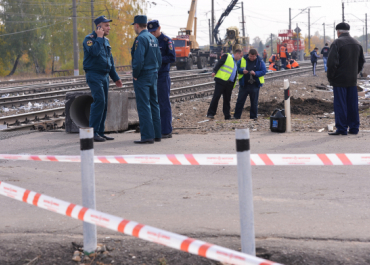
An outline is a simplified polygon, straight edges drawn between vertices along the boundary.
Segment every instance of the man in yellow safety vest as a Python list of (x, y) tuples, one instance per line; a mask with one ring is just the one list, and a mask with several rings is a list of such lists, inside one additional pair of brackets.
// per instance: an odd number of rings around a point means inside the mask
[(230, 110), (230, 102), (233, 88), (234, 88), (238, 79), (237, 63), (241, 58), (243, 54), (241, 50), (235, 50), (234, 54), (227, 53), (223, 55), (215, 66), (212, 73), (212, 77), (214, 77), (215, 83), (215, 88), (212, 100), (209, 107), (207, 114), (207, 118), (213, 119), (217, 111), (218, 103), (222, 94), (223, 98), (223, 113), (226, 120), (231, 119)]

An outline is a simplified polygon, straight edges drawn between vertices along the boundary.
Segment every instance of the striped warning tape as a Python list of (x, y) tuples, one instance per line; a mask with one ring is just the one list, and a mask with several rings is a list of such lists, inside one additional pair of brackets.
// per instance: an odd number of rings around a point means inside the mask
[(132, 221), (87, 208), (67, 202), (51, 197), (2, 182), (0, 182), (0, 194), (38, 207), (90, 223), (129, 235), (134, 236), (152, 242), (193, 254), (201, 256), (218, 261), (231, 264), (242, 265), (279, 265), (276, 263), (215, 245), (163, 230), (148, 226)]
[[(232, 154), (176, 154), (158, 155), (155, 154), (151, 155), (133, 155), (111, 156), (94, 156), (94, 163), (130, 164), (144, 164), (167, 165), (237, 165), (236, 155)], [(370, 154), (251, 154), (251, 165), (259, 166), (266, 165), (286, 166), (287, 165), (309, 165), (313, 166), (322, 165), (370, 165)], [(42, 161), (65, 162), (80, 162), (80, 156), (58, 156), (36, 155), (20, 155), (0, 154), (0, 160), (23, 160)]]

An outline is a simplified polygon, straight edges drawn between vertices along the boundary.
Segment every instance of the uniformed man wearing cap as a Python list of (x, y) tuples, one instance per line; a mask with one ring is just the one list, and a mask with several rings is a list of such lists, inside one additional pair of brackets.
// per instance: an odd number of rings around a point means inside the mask
[(338, 38), (331, 45), (327, 61), (327, 77), (330, 84), (333, 88), (334, 96), (334, 106), (336, 131), (328, 135), (337, 135), (358, 134), (360, 122), (359, 119), (357, 81), (357, 76), (362, 69), (365, 62), (362, 45), (358, 41), (351, 37), (349, 33), (350, 29), (350, 25), (343, 22), (336, 25), (337, 34)]
[(104, 16), (100, 16), (94, 20), (97, 30), (86, 36), (83, 42), (84, 57), (83, 64), (83, 68), (86, 73), (86, 79), (91, 91), (94, 102), (91, 104), (90, 113), (89, 126), (94, 128), (94, 141), (99, 142), (103, 142), (107, 140), (114, 140), (114, 138), (106, 136), (104, 133), (107, 110), (109, 82), (109, 76), (115, 82), (117, 87), (122, 87), (122, 83), (116, 72), (113, 58), (109, 41), (106, 37), (110, 31), (110, 22), (113, 21), (108, 19)]
[(148, 23), (148, 30), (151, 34), (157, 38), (162, 57), (162, 64), (160, 69), (158, 73), (158, 80), (157, 87), (158, 99), (160, 110), (161, 124), (161, 128), (162, 138), (172, 138), (172, 113), (170, 101), (170, 92), (171, 82), (169, 73), (170, 69), (170, 64), (176, 61), (176, 55), (173, 44), (172, 40), (161, 32), (161, 28), (159, 24), (158, 20), (153, 20)]
[(158, 105), (157, 89), (158, 71), (160, 70), (162, 63), (162, 59), (157, 39), (147, 31), (147, 17), (144, 15), (137, 15), (134, 19), (134, 29), (137, 35), (131, 50), (132, 60), (133, 80), (140, 125), (141, 140), (133, 142), (139, 144), (149, 144), (161, 141), (161, 125), (159, 103)]

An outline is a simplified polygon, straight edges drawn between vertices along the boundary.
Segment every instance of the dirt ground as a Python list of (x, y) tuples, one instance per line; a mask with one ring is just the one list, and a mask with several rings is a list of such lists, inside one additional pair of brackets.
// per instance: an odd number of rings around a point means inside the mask
[[(98, 238), (98, 242), (110, 250), (84, 262), (77, 262), (72, 260), (76, 247), (71, 244), (82, 244), (82, 235), (40, 234), (25, 233), (18, 236), (1, 234), (0, 251), (0, 264), (13, 265), (107, 265), (111, 264), (134, 265), (221, 265), (222, 263), (145, 241), (124, 235), (111, 235)], [(256, 251), (258, 257), (283, 264), (341, 265), (348, 264), (359, 265), (370, 264), (370, 257), (366, 254), (369, 246), (364, 242), (347, 242), (323, 241), (311, 239), (302, 240), (269, 238), (256, 238)], [(204, 237), (197, 235), (196, 237), (207, 242), (222, 245), (240, 252), (240, 238), (235, 236), (223, 237)]]
[[(258, 120), (254, 121), (249, 118), (250, 103), (248, 98), (240, 120), (225, 120), (222, 111), (223, 98), (219, 102), (217, 113), (214, 120), (210, 120), (206, 116), (212, 97), (199, 98), (191, 101), (172, 103), (173, 119), (173, 126), (175, 129), (174, 133), (205, 133), (219, 131), (230, 131), (235, 129), (248, 127), (254, 131), (270, 131), (270, 116), (275, 109), (284, 109), (284, 99), (283, 80), (281, 80), (267, 81), (261, 89), (259, 95)], [(292, 131), (297, 131), (316, 132), (321, 129), (325, 129), (321, 132), (327, 132), (327, 124), (335, 124), (333, 101), (334, 96), (327, 80), (325, 71), (318, 72), (318, 77), (314, 77), (310, 74), (289, 78), (290, 84), (292, 121)], [(370, 98), (365, 99), (365, 96), (359, 96), (360, 130), (370, 130)], [(238, 88), (234, 89), (231, 101), (231, 115), (235, 109), (238, 92)], [(369, 84), (370, 78), (362, 80), (358, 80), (358, 84)], [(366, 64), (365, 72), (370, 73), (370, 65)]]

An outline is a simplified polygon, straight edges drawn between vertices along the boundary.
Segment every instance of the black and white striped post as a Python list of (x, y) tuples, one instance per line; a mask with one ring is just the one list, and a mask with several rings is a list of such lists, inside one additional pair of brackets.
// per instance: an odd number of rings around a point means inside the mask
[[(95, 185), (94, 162), (94, 145), (93, 147), (94, 139), (93, 141), (94, 132), (93, 128), (80, 128), (81, 171), (81, 175), (82, 197), (82, 205), (87, 208), (95, 210), (96, 206), (95, 193)], [(96, 225), (84, 222), (83, 225), (83, 234), (84, 238), (83, 243), (84, 247), (83, 247), (85, 254), (90, 254), (96, 251), (97, 245), (97, 232)]]
[(242, 252), (251, 255), (256, 255), (255, 241), (254, 220), (253, 194), (252, 181), (251, 167), (250, 150), (250, 138), (249, 129), (236, 129), (236, 140), (237, 162), (238, 181), (239, 201), (240, 216), (241, 232), (241, 240)]
[(286, 120), (286, 132), (291, 132), (291, 116), (290, 99), (290, 86), (289, 81), (288, 79), (284, 79), (284, 105)]

